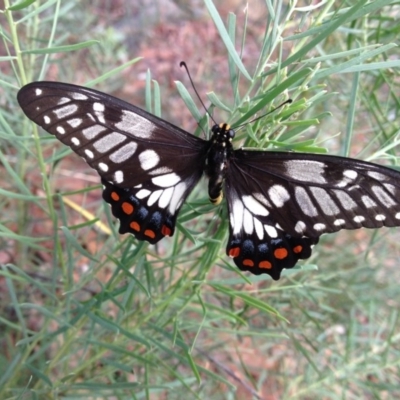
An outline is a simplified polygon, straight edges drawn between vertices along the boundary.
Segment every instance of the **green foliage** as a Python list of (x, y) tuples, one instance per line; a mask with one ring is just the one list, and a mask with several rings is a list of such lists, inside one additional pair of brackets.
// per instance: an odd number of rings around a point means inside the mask
[[(399, 230), (342, 232), (324, 237), (309, 261), (284, 273), (281, 281), (241, 274), (225, 255), (228, 223), (225, 205), (215, 208), (209, 204), (202, 184), (196, 189), (181, 211), (175, 236), (153, 247), (117, 233), (114, 220), (101, 200), (97, 176), (73, 155), (26, 119), (16, 103), (17, 88), (33, 80), (50, 79), (88, 85), (112, 92), (124, 85), (120, 74), (134, 70), (141, 62), (131, 54), (123, 30), (104, 26), (88, 4), (75, 1), (5, 1), (0, 19), (3, 50), (0, 84), (2, 95), (0, 114), (0, 299), (1, 353), (0, 372), (0, 399), (190, 398), (271, 398), (288, 399), (399, 398), (399, 327), (400, 275), (398, 267)], [(399, 36), (399, 7), (391, 0), (335, 2), (321, 2), (313, 6), (267, 0), (260, 5), (263, 17), (255, 20), (241, 14), (222, 17), (212, 0), (203, 0), (208, 22), (213, 20), (221, 45), (216, 68), (225, 60), (226, 91), (208, 93), (217, 113), (227, 112), (229, 122), (237, 126), (264, 114), (291, 97), (294, 103), (239, 129), (237, 146), (286, 149), (347, 155), (393, 165), (398, 165), (399, 100), (399, 55), (395, 44)], [(148, 71), (146, 82), (146, 105), (159, 115), (167, 88), (159, 87)], [(197, 121), (205, 123), (190, 94), (179, 81), (178, 90)], [(83, 175), (90, 183), (64, 188)], [(217, 68), (211, 82), (221, 81)], [(209, 71), (215, 60), (203, 60)], [(258, 49), (250, 52), (250, 43)]]

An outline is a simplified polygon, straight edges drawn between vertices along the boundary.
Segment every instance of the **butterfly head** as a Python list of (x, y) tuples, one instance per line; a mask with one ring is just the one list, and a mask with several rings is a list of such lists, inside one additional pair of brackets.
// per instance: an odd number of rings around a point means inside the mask
[(212, 134), (212, 140), (213, 142), (222, 143), (231, 142), (235, 135), (235, 131), (231, 128), (229, 124), (225, 123), (222, 123), (218, 125), (216, 124), (214, 125), (211, 130)]

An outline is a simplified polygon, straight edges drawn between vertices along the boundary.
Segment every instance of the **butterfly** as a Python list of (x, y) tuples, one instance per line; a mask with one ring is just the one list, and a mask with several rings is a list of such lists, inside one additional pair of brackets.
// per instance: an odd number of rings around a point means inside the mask
[(390, 168), (354, 159), (327, 155), (256, 150), (234, 149), (232, 142), (236, 132), (227, 124), (213, 125), (209, 141), (199, 138), (164, 120), (113, 96), (85, 87), (56, 82), (33, 82), (23, 87), (18, 93), (18, 101), (26, 116), (68, 146), (98, 172), (104, 185), (103, 198), (111, 207), (113, 215), (120, 221), (119, 233), (131, 233), (139, 240), (145, 240), (153, 244), (174, 233), (177, 216), (182, 205), (204, 173), (208, 178), (208, 192), (211, 203), (219, 205), (225, 195), (229, 217), (229, 236), (226, 252), (240, 269), (257, 275), (265, 273), (278, 280), (283, 269), (293, 268), (299, 260), (309, 258), (321, 235), (345, 229), (391, 227), (400, 226), (400, 172)]

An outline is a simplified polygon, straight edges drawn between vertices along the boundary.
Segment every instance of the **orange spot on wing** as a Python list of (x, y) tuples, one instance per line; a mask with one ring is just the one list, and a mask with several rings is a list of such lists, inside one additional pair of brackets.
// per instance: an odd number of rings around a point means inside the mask
[(274, 251), (274, 256), (278, 259), (283, 259), (287, 257), (288, 253), (287, 249), (283, 248), (279, 248)]
[(111, 195), (112, 200), (117, 201), (121, 200), (120, 199), (120, 197), (116, 192), (112, 192)]
[(161, 233), (165, 236), (171, 236), (172, 230), (168, 227), (165, 225), (163, 225), (161, 229)]
[(138, 232), (140, 231), (140, 225), (135, 221), (134, 221), (130, 223), (130, 227), (134, 230)]
[(259, 264), (259, 268), (266, 269), (270, 269), (272, 268), (272, 264), (268, 261), (261, 261)]
[(123, 212), (128, 215), (132, 214), (134, 210), (134, 207), (132, 206), (133, 205), (127, 202), (123, 202), (121, 207), (122, 207)]
[(252, 267), (254, 266), (254, 262), (253, 261), (249, 259), (245, 259), (244, 261), (243, 259), (243, 265), (248, 267)]
[(240, 248), (238, 247), (234, 247), (236, 248), (231, 248), (228, 253), (229, 256), (233, 258), (238, 257), (240, 254)]
[(301, 245), (298, 245), (293, 248), (293, 252), (297, 254), (302, 252), (303, 248)]
[(144, 235), (149, 237), (153, 239), (154, 239), (156, 235), (154, 231), (147, 229), (146, 231), (145, 229)]

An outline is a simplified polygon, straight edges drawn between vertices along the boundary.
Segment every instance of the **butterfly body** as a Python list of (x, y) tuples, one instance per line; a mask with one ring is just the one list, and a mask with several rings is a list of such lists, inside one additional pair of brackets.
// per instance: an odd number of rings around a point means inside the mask
[(227, 124), (222, 124), (218, 125), (214, 125), (211, 131), (212, 135), (210, 142), (211, 144), (207, 156), (207, 160), (205, 168), (205, 172), (209, 179), (208, 189), (210, 202), (216, 205), (221, 203), (223, 196), (223, 186), (228, 168), (229, 161), (233, 154), (232, 138), (233, 140), (235, 133)]
[(27, 116), (86, 160), (88, 164), (98, 172), (104, 185), (103, 199), (111, 205), (112, 212), (120, 222), (119, 233), (131, 233), (139, 240), (156, 243), (164, 237), (173, 235), (177, 216), (183, 203), (205, 172), (209, 180), (208, 192), (212, 204), (220, 204), (224, 195), (228, 207), (229, 221), (229, 236), (226, 252), (241, 270), (257, 274), (267, 273), (274, 279), (279, 279), (282, 269), (293, 267), (299, 259), (307, 259), (321, 235), (342, 229), (375, 228), (400, 225), (400, 172), (379, 165), (348, 158), (314, 154), (237, 149), (233, 148), (234, 131), (226, 123), (212, 127), (210, 141), (198, 138), (168, 122), (119, 99), (92, 89), (56, 82), (32, 82), (18, 92), (18, 102)]

